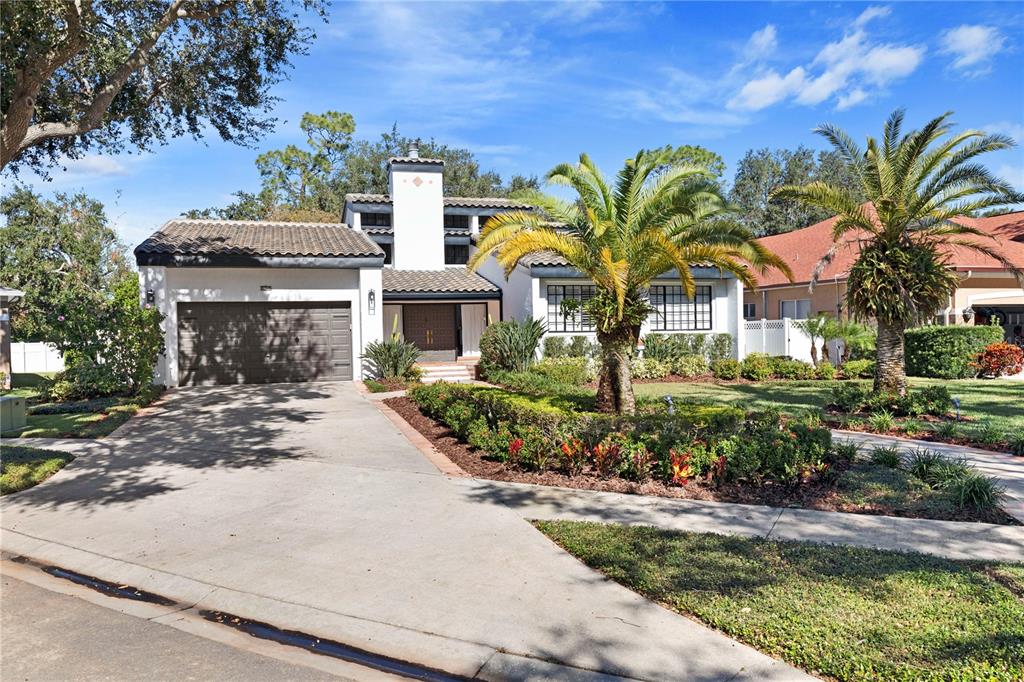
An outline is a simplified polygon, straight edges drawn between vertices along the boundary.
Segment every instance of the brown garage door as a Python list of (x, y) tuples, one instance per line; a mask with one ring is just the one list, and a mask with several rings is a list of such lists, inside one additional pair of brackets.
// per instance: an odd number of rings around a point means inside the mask
[(351, 309), (349, 303), (178, 303), (179, 385), (197, 385), (281, 382), (352, 379)]

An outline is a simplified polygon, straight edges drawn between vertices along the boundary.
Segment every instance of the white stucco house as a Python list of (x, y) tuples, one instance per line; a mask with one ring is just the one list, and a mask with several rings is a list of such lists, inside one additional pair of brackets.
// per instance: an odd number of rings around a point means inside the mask
[[(406, 157), (389, 159), (389, 194), (347, 194), (342, 222), (325, 224), (173, 219), (135, 249), (144, 301), (163, 312), (166, 350), (156, 369), (156, 382), (170, 385), (357, 379), (363, 375), (360, 358), (366, 344), (386, 338), (394, 330), (421, 349), (423, 362), (451, 362), (479, 355), (479, 340), (487, 324), (499, 320), (537, 318), (545, 322), (550, 335), (594, 335), (587, 317), (562, 315), (561, 300), (593, 296), (593, 284), (556, 257), (542, 254), (526, 259), (507, 280), (493, 259), (473, 274), (465, 268), (481, 226), (495, 213), (532, 207), (502, 198), (444, 197), (444, 161), (419, 157), (415, 146)], [(669, 272), (651, 288), (651, 302), (659, 311), (645, 327), (645, 332), (731, 334), (736, 357), (742, 357), (742, 285), (732, 276), (711, 268), (694, 268), (698, 291), (691, 301)]]

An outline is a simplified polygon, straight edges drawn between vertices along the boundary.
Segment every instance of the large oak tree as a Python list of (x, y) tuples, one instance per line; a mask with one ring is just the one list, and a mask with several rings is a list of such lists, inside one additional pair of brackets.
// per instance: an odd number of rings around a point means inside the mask
[(35, 0), (28, 2), (5, 2), (0, 5), (0, 117), (0, 168), (28, 166), (44, 173), (63, 159), (80, 157), (86, 150), (120, 151), (128, 144), (142, 150), (185, 134), (199, 138), (211, 127), (223, 139), (245, 144), (254, 140), (274, 122), (267, 114), (275, 99), (268, 91), (281, 78), (291, 56), (303, 52), (314, 33), (303, 24), (303, 13), (324, 13), (320, 0)]

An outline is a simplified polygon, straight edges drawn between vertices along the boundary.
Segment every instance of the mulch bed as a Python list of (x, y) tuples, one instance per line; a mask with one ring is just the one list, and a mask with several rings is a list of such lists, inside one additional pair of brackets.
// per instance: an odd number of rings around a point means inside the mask
[(412, 400), (404, 396), (391, 398), (383, 401), (429, 441), (440, 452), (471, 476), (489, 480), (662, 497), (798, 508), (914, 518), (980, 522), (1013, 525), (1019, 524), (1014, 518), (1000, 511), (992, 514), (985, 514), (967, 510), (947, 515), (923, 515), (916, 510), (893, 507), (848, 505), (839, 499), (833, 486), (825, 481), (810, 482), (795, 487), (767, 482), (757, 485), (732, 483), (716, 486), (700, 481), (692, 481), (684, 486), (669, 485), (655, 480), (639, 483), (618, 478), (603, 478), (587, 473), (575, 476), (552, 471), (538, 472), (522, 471), (487, 457), (475, 448), (458, 440), (448, 428), (423, 414)]

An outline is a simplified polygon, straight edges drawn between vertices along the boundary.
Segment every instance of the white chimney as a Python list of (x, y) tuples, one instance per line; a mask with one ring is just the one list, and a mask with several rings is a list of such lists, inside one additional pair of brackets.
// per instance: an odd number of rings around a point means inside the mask
[(392, 158), (389, 163), (389, 193), (392, 201), (393, 265), (396, 269), (421, 270), (444, 270), (443, 161), (419, 157), (418, 143), (410, 143), (407, 158)]

